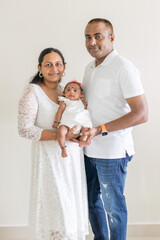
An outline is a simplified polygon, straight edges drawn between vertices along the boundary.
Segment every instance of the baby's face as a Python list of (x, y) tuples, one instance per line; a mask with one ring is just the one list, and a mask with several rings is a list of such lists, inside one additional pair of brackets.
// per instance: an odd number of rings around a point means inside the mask
[(75, 83), (69, 83), (66, 87), (64, 91), (64, 94), (67, 99), (72, 100), (79, 100), (81, 95), (81, 90), (79, 84)]

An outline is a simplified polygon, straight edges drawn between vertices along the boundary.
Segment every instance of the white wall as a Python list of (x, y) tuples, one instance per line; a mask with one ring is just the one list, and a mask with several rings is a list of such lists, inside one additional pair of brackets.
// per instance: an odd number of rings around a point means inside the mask
[(160, 133), (159, 122), (160, 116), (158, 96), (160, 89), (159, 72), (160, 40), (160, 13), (159, 15), (160, 4), (159, 0), (88, 0), (41, 0), (37, 1), (29, 0), (1, 0), (0, 5), (0, 31), (1, 35), (0, 54), (0, 131), (0, 190), (0, 226), (19, 225), (27, 225), (27, 219), (29, 200), (30, 170), (30, 144), (29, 140), (20, 138), (17, 133), (17, 104), (23, 89), (32, 75), (36, 72), (38, 55), (44, 48), (52, 46), (60, 49), (63, 53), (68, 64), (67, 69), (66, 81), (70, 79), (75, 78), (81, 81), (83, 76), (84, 67), (91, 59), (84, 46), (84, 29), (87, 23), (91, 18), (98, 17), (103, 17), (109, 19), (113, 24), (115, 31), (116, 38), (115, 45), (119, 53), (127, 57), (141, 70), (143, 86), (144, 86), (149, 106), (149, 119), (148, 123), (135, 128), (134, 133), (134, 138), (136, 150), (136, 154), (128, 168), (128, 177), (126, 185), (126, 193), (129, 212), (129, 223), (160, 223), (160, 195), (159, 186), (160, 178), (159, 139)]

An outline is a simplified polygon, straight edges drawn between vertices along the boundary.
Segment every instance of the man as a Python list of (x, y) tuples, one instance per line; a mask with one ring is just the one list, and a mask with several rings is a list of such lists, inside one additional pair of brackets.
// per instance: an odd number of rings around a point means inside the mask
[[(94, 235), (95, 240), (109, 240), (105, 210), (107, 214), (110, 236), (110, 240), (126, 240), (127, 216), (127, 209), (124, 195), (123, 195), (125, 183), (127, 164), (131, 159), (134, 153), (134, 149), (131, 132), (133, 126), (147, 121), (147, 106), (142, 85), (140, 79), (140, 73), (128, 60), (120, 56), (113, 47), (114, 37), (112, 24), (107, 19), (92, 19), (87, 25), (85, 31), (86, 47), (91, 56), (96, 59), (86, 67), (83, 82), (86, 98), (94, 127), (84, 133), (88, 138), (88, 144), (91, 140), (91, 145), (85, 147), (85, 159), (87, 179), (88, 188), (89, 210), (90, 221)], [(103, 205), (100, 196), (101, 192), (102, 193)]]

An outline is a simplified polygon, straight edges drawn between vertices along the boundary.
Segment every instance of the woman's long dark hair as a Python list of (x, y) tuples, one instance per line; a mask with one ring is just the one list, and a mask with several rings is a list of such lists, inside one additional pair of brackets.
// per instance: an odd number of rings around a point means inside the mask
[[(47, 48), (43, 50), (40, 54), (38, 60), (39, 65), (40, 67), (42, 63), (45, 55), (52, 52), (56, 52), (61, 58), (64, 65), (66, 64), (64, 58), (62, 54), (58, 49), (52, 48)], [(41, 77), (39, 76), (39, 72), (37, 72), (37, 73), (33, 78), (30, 83), (39, 84), (44, 82), (44, 81), (43, 77)]]

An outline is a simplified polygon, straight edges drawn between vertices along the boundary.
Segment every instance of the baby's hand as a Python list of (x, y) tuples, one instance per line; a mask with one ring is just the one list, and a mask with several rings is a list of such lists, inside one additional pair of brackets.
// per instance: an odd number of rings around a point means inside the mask
[(54, 128), (57, 128), (59, 124), (59, 122), (53, 122), (55, 123), (51, 126)]

